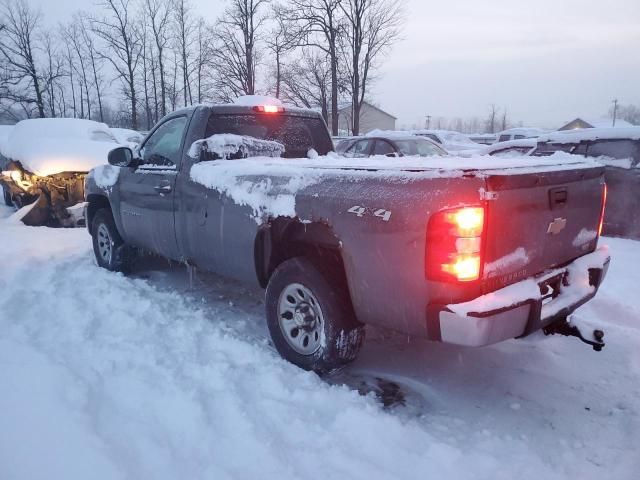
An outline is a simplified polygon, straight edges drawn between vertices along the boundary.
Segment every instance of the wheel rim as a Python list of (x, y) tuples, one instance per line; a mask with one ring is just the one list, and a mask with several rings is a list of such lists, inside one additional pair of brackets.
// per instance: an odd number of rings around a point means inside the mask
[(287, 286), (281, 293), (278, 304), (278, 317), (280, 328), (287, 343), (298, 353), (304, 355), (312, 355), (321, 347), (323, 340), (324, 317), (319, 303), (312, 291), (300, 284), (295, 283)]
[(97, 233), (98, 250), (101, 258), (105, 263), (109, 264), (111, 261), (113, 246), (112, 240), (108, 229), (105, 224), (102, 223), (98, 226)]

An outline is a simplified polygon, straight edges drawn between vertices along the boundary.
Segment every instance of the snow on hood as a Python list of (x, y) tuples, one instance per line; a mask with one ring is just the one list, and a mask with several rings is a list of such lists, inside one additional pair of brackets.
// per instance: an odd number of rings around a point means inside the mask
[(89, 120), (73, 119), (30, 119), (19, 122), (11, 132), (4, 146), (0, 145), (4, 156), (15, 161), (19, 161), (25, 169), (39, 176), (46, 176), (67, 171), (80, 172), (86, 172), (99, 165), (106, 164), (109, 151), (119, 146), (118, 142), (107, 125)]
[(377, 156), (366, 158), (347, 158), (332, 154), (315, 158), (293, 159), (258, 157), (235, 160), (219, 160), (196, 163), (191, 169), (190, 176), (193, 181), (227, 195), (237, 204), (252, 207), (254, 220), (260, 224), (268, 217), (296, 217), (296, 196), (302, 189), (317, 183), (329, 176), (349, 177), (354, 180), (382, 176), (394, 181), (407, 182), (429, 178), (449, 178), (462, 176), (467, 170), (490, 174), (508, 174), (517, 168), (517, 173), (525, 173), (597, 167), (597, 162), (587, 159), (559, 152), (547, 157), (504, 158), (496, 157), (403, 157), (391, 159), (385, 156)]

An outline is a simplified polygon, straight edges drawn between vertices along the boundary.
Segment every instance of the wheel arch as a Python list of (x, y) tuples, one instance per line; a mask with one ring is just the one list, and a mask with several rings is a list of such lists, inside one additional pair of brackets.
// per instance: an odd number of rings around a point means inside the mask
[(98, 210), (105, 208), (111, 210), (113, 214), (113, 212), (109, 200), (106, 196), (99, 194), (89, 194), (87, 197), (87, 203), (88, 201), (86, 216), (86, 222), (87, 228), (92, 235), (92, 226), (94, 217)]
[(314, 260), (319, 260), (332, 263), (344, 273), (344, 269), (339, 240), (329, 225), (322, 222), (303, 223), (298, 219), (279, 217), (261, 227), (256, 235), (254, 253), (255, 266), (258, 283), (264, 288), (275, 270), (282, 262), (297, 256), (304, 256)]

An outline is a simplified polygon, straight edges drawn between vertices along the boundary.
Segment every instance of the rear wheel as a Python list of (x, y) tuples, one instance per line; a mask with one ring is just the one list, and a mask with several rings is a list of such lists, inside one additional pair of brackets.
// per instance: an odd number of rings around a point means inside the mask
[(305, 258), (299, 257), (284, 261), (274, 272), (267, 287), (266, 296), (266, 312), (269, 331), (275, 347), (283, 358), (304, 369), (324, 373), (337, 368), (355, 359), (364, 339), (364, 326), (356, 320), (347, 291), (346, 282), (338, 269), (322, 268)]
[(130, 269), (133, 258), (133, 251), (131, 247), (125, 244), (116, 227), (111, 211), (108, 209), (102, 209), (95, 213), (91, 228), (93, 243), (94, 254), (98, 265), (111, 271), (126, 272)]

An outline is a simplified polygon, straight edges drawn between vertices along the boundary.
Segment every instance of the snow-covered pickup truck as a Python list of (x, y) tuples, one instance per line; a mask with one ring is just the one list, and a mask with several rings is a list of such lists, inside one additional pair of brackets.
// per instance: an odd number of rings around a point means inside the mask
[[(603, 167), (588, 160), (561, 153), (550, 157), (496, 158), (419, 157), (346, 159), (333, 154), (331, 141), (323, 120), (316, 112), (271, 106), (216, 105), (187, 108), (166, 116), (149, 134), (136, 153), (124, 147), (110, 152), (109, 165), (94, 169), (87, 178), (87, 222), (98, 265), (111, 270), (126, 270), (140, 249), (266, 288), (266, 317), (273, 343), (282, 356), (305, 369), (327, 371), (355, 358), (363, 340), (364, 324), (381, 326), (436, 341), (478, 347), (524, 336), (542, 328), (548, 333), (583, 335), (567, 321), (569, 314), (595, 295), (607, 272), (609, 257), (606, 248), (597, 246), (604, 205)], [(588, 333), (583, 339), (600, 349), (602, 335)]]

